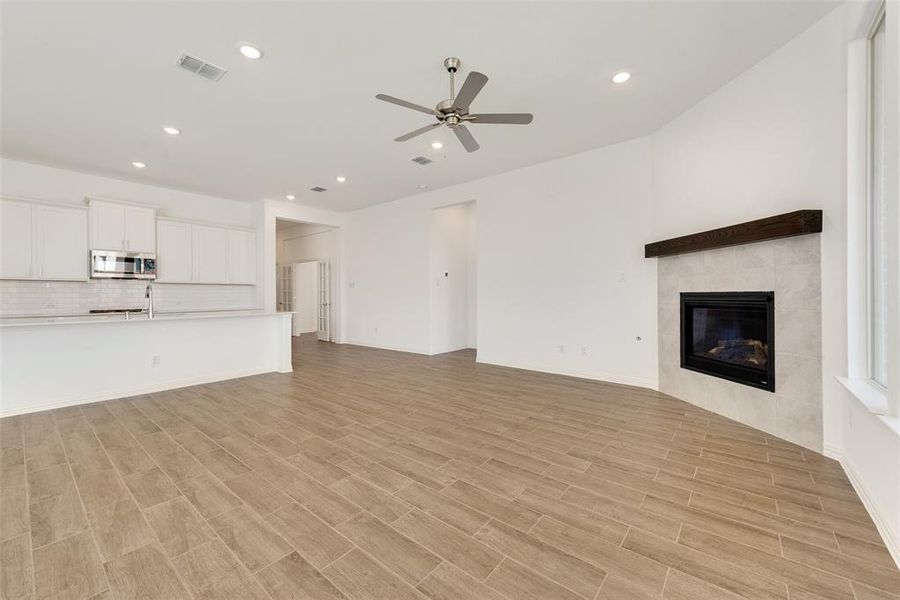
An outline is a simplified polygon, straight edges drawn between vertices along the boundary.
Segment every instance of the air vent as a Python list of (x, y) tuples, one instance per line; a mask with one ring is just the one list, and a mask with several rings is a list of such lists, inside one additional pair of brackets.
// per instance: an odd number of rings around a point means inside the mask
[(310, 187), (311, 191), (318, 192), (325, 192), (326, 190), (326, 188), (320, 186), (316, 186), (311, 188)]
[(411, 160), (416, 163), (423, 166), (429, 164), (433, 162), (432, 160), (426, 157), (422, 156), (418, 156), (411, 159)]
[(226, 74), (226, 70), (220, 67), (216, 66), (201, 59), (182, 53), (177, 61), (176, 65), (191, 72), (213, 81), (218, 81)]

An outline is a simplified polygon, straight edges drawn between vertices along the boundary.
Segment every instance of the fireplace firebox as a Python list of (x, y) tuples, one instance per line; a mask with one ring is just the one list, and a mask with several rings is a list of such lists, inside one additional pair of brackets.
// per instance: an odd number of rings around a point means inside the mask
[(731, 292), (681, 293), (681, 367), (750, 386), (775, 392), (774, 339), (774, 291), (760, 292)]

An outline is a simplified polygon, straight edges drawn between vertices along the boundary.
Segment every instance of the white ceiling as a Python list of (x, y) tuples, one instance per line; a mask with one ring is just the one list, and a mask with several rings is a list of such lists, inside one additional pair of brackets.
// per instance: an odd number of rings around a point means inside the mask
[[(652, 132), (812, 24), (836, 5), (832, 2), (720, 2), (392, 2), (265, 3), (255, 2), (2, 3), (2, 151), (5, 156), (248, 201), (296, 195), (298, 203), (343, 211), (415, 194), (423, 184), (435, 189), (629, 139)], [(462, 76), (474, 68), (491, 78), (472, 106), (473, 112), (533, 112), (536, 120), (529, 126), (471, 125), (483, 149), (468, 155), (446, 128), (401, 144), (391, 138), (429, 123), (429, 116), (377, 101), (373, 95), (383, 92), (431, 107), (448, 95), (448, 79), (440, 63), (451, 54), (463, 59)], [(175, 59), (184, 51), (229, 69), (217, 84), (174, 67)], [(238, 54), (236, 43), (251, 40), (266, 52), (262, 60), (251, 61)], [(634, 72), (631, 82), (617, 87), (608, 78), (623, 68)], [(162, 125), (178, 126), (183, 135), (171, 138), (160, 131)], [(424, 168), (409, 160), (419, 154), (436, 160)], [(129, 165), (137, 159), (149, 165), (140, 172)], [(315, 184), (330, 188), (325, 194), (307, 191)], [(439, 153), (429, 147), (438, 138), (446, 145)], [(346, 184), (335, 183), (338, 174), (348, 177)]]

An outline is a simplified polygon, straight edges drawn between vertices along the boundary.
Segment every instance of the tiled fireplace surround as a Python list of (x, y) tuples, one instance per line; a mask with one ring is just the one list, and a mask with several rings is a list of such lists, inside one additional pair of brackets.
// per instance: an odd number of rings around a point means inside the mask
[[(801, 236), (660, 258), (658, 264), (659, 385), (661, 391), (753, 427), (766, 431), (818, 452), (822, 451), (821, 267), (819, 234)], [(679, 341), (679, 292), (764, 291), (775, 291), (775, 393), (770, 392), (680, 368)]]

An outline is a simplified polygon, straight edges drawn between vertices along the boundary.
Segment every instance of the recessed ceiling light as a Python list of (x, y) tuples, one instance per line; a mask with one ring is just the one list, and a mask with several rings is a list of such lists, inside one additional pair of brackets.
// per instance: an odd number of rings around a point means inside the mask
[(337, 176), (336, 179), (337, 182), (342, 183), (346, 182), (346, 177), (342, 176)]
[(428, 188), (429, 186), (425, 184), (420, 184), (418, 187), (418, 188), (423, 190)]
[(286, 198), (288, 200), (295, 200), (295, 196), (293, 195), (287, 195)]
[(627, 81), (631, 78), (631, 73), (626, 71), (621, 72), (617, 73), (612, 77), (612, 81), (618, 84), (623, 83)]
[(163, 131), (169, 135), (174, 136), (181, 134), (180, 130), (174, 127), (168, 126), (163, 126)]
[(239, 46), (239, 50), (243, 56), (252, 59), (257, 59), (262, 58), (263, 52), (255, 46), (251, 44), (247, 43), (241, 43)]
[(139, 161), (135, 161), (131, 163), (135, 168), (142, 169), (148, 166), (144, 163)]
[(436, 142), (432, 142), (431, 146), (432, 148), (437, 150), (443, 148), (443, 146), (442, 142), (438, 141), (434, 141)]

